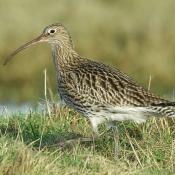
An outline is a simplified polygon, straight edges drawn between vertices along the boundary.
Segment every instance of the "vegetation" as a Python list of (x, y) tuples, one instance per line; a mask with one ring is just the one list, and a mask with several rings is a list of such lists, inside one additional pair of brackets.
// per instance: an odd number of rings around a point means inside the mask
[[(174, 50), (175, 36), (175, 1), (171, 0), (154, 0), (150, 1), (140, 0), (100, 0), (58, 0), (48, 1), (44, 0), (6, 1), (0, 0), (0, 26), (1, 39), (0, 42), (0, 62), (2, 63), (5, 57), (12, 51), (25, 42), (32, 39), (39, 34), (46, 25), (56, 22), (61, 22), (67, 27), (71, 34), (77, 50), (81, 55), (86, 57), (95, 58), (100, 61), (118, 68), (131, 75), (146, 87), (151, 74), (152, 78), (151, 89), (161, 95), (172, 97), (175, 71), (174, 67), (175, 48)], [(114, 143), (111, 131), (106, 131), (104, 125), (101, 126), (101, 136), (97, 141), (84, 143), (79, 142), (72, 144), (64, 144), (66, 140), (83, 136), (91, 136), (92, 132), (87, 120), (74, 112), (65, 108), (66, 109), (52, 110), (50, 114), (33, 112), (28, 115), (21, 114), (7, 115), (0, 116), (0, 174), (7, 175), (23, 175), (88, 174), (129, 174), (140, 175), (159, 174), (166, 175), (175, 174), (175, 120), (162, 118), (158, 119), (150, 119), (147, 123), (139, 125), (129, 122), (121, 122), (117, 124), (120, 132), (120, 156), (118, 160), (114, 160)], [(21, 102), (30, 101), (37, 103), (39, 98), (43, 98), (44, 90), (44, 77), (43, 70), (48, 69), (47, 84), (52, 101), (55, 101), (56, 91), (55, 71), (52, 62), (50, 48), (41, 43), (41, 46), (31, 48), (18, 55), (10, 64), (3, 68), (0, 63), (0, 102), (9, 101)]]
[[(6, 1), (0, 0), (0, 6), (1, 26), (0, 31), (1, 35), (0, 46), (0, 62), (15, 49), (22, 44), (40, 34), (46, 25), (56, 22), (61, 22), (67, 27), (71, 34), (77, 50), (82, 56), (98, 59), (100, 61), (118, 68), (134, 77), (140, 83), (147, 86), (151, 74), (152, 76), (152, 84), (151, 89), (158, 94), (165, 95), (171, 97), (174, 86), (174, 79), (175, 71), (174, 67), (175, 61), (175, 51), (174, 47), (175, 39), (175, 1), (171, 0), (154, 0), (150, 1), (140, 0), (107, 0), (87, 0), (53, 0), (52, 2), (45, 0)], [(0, 101), (31, 101), (36, 102), (39, 98), (43, 96), (43, 70), (47, 68), (50, 81), (50, 87), (52, 87), (54, 94), (56, 94), (55, 73), (51, 57), (50, 48), (44, 43), (39, 46), (35, 46), (21, 53), (10, 63), (5, 67), (0, 66)]]
[(175, 170), (175, 145), (174, 141), (175, 133), (175, 120), (162, 119), (155, 120), (155, 118), (149, 120), (147, 123), (140, 125), (135, 124), (131, 122), (118, 123), (120, 134), (120, 156), (118, 160), (114, 160), (114, 144), (111, 131), (105, 130), (103, 124), (100, 129), (101, 135), (97, 141), (93, 142), (86, 142), (82, 143), (77, 141), (73, 144), (64, 144), (66, 140), (86, 136), (91, 136), (92, 132), (87, 120), (68, 109), (64, 108), (64, 109), (53, 110), (54, 112), (49, 116), (44, 113), (40, 114), (31, 112), (29, 115), (16, 114), (12, 116), (5, 115), (0, 118), (0, 174), (9, 175), (17, 175), (22, 174), (29, 175), (41, 175), (70, 174), (123, 174), (132, 174), (136, 175), (143, 174), (147, 175), (151, 174), (159, 175), (157, 174), (167, 175), (174, 174)]

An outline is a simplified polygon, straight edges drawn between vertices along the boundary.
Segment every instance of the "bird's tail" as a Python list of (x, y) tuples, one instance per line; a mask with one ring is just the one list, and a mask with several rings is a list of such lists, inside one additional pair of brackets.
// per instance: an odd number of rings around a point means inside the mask
[(175, 117), (175, 102), (166, 102), (164, 103), (160, 103), (151, 105), (152, 110), (154, 111), (159, 115), (169, 117)]

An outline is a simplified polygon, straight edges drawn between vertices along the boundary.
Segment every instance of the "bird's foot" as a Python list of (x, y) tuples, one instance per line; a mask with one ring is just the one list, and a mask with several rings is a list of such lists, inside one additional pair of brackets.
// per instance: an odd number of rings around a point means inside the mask
[(95, 138), (93, 137), (81, 137), (79, 138), (75, 138), (64, 141), (62, 141), (56, 144), (48, 146), (46, 146), (50, 148), (53, 147), (64, 147), (69, 145), (73, 145), (78, 143), (93, 142), (94, 142)]

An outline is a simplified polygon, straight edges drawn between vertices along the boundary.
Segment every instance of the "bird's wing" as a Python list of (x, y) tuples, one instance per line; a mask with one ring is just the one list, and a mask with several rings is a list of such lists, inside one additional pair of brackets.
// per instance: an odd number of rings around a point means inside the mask
[(88, 98), (96, 99), (96, 102), (112, 105), (129, 106), (150, 106), (155, 105), (161, 103), (167, 103), (168, 101), (161, 98), (148, 91), (141, 86), (139, 85), (131, 78), (126, 74), (115, 68), (112, 68), (106, 65), (102, 64), (92, 61), (88, 60), (83, 62), (76, 67), (71, 71), (72, 77), (74, 77), (74, 84), (80, 93), (88, 96)]

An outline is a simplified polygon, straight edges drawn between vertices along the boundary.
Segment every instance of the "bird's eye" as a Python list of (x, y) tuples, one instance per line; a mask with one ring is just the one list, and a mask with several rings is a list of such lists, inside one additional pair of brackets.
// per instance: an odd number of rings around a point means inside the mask
[(53, 34), (57, 31), (54, 29), (52, 29), (48, 31), (49, 34)]

